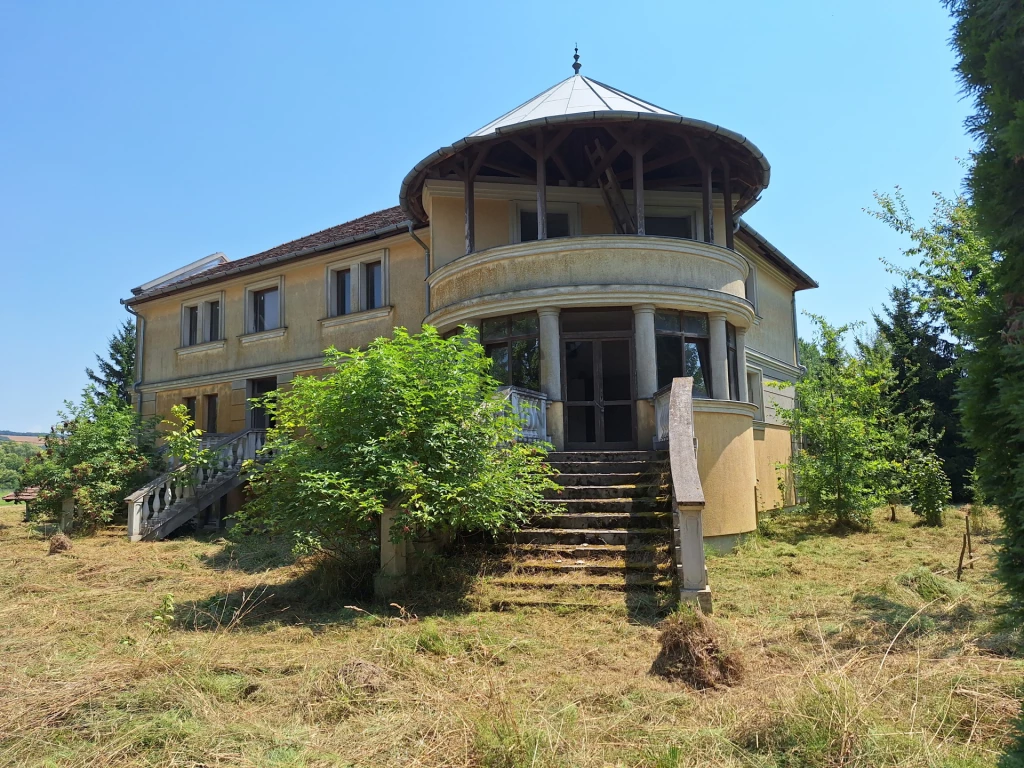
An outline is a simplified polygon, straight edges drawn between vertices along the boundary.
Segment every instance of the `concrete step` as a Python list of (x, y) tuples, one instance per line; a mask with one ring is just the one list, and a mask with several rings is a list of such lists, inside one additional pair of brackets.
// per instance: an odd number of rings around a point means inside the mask
[(667, 497), (666, 489), (659, 484), (628, 484), (626, 485), (599, 485), (591, 486), (581, 485), (565, 486), (559, 489), (546, 492), (547, 498), (562, 500), (610, 499), (633, 498), (648, 498)]
[(564, 486), (587, 486), (591, 487), (609, 485), (626, 485), (650, 482), (649, 476), (643, 473), (631, 473), (579, 474), (569, 473), (553, 475), (554, 482)]
[(667, 513), (671, 511), (671, 500), (663, 495), (656, 497), (628, 498), (619, 497), (596, 499), (565, 499), (559, 498), (546, 500), (546, 503), (560, 507), (563, 512), (576, 514), (588, 512), (596, 512), (601, 513), (610, 512), (633, 513), (657, 511)]
[(495, 586), (510, 589), (536, 589), (555, 590), (569, 588), (583, 588), (601, 591), (625, 591), (633, 589), (662, 589), (671, 587), (673, 583), (670, 575), (653, 575), (645, 573), (627, 573), (624, 579), (621, 574), (613, 576), (591, 575), (582, 571), (554, 574), (528, 574), (502, 577), (489, 580)]
[(670, 562), (671, 549), (667, 543), (641, 543), (626, 544), (563, 544), (559, 543), (549, 544), (514, 544), (509, 547), (511, 551), (524, 559), (532, 557), (537, 558), (589, 559), (600, 560), (613, 559), (634, 562)]
[(670, 534), (672, 521), (670, 513), (658, 511), (624, 512), (586, 510), (588, 511), (560, 513), (534, 519), (536, 526), (550, 528), (581, 529), (602, 529), (615, 528), (632, 529), (636, 528), (647, 529), (663, 529), (667, 540)]
[(636, 546), (643, 544), (667, 544), (670, 540), (670, 529), (661, 527), (643, 528), (606, 528), (602, 529), (586, 528), (563, 528), (555, 527), (545, 528), (537, 527), (523, 530), (509, 535), (504, 539), (507, 544), (514, 545), (522, 544), (571, 546), (588, 545)]
[(647, 573), (652, 579), (670, 577), (673, 569), (669, 564), (618, 561), (572, 560), (527, 559), (516, 563), (514, 569), (516, 573), (546, 574), (585, 573), (593, 575), (615, 575), (624, 576), (628, 574)]
[(625, 461), (634, 462), (641, 461), (646, 463), (662, 461), (668, 461), (668, 451), (555, 451), (547, 454), (548, 463), (557, 462), (618, 462)]
[(661, 468), (646, 461), (631, 461), (627, 460), (615, 461), (579, 461), (575, 460), (554, 462), (549, 460), (549, 465), (559, 473), (572, 474), (633, 474), (638, 473), (646, 475), (653, 475), (662, 474)]

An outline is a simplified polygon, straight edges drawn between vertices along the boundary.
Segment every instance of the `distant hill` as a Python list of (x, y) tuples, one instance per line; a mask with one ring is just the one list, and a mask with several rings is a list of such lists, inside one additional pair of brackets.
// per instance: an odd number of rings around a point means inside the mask
[(39, 433), (19, 432), (7, 430), (0, 430), (0, 441), (9, 440), (9, 441), (30, 443), (39, 445), (42, 444), (45, 433)]

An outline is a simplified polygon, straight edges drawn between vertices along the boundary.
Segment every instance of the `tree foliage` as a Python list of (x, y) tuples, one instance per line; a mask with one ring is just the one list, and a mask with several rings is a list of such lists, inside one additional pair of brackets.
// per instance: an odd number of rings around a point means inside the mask
[[(1024, 5), (1003, 0), (946, 0), (955, 20), (953, 42), (959, 54), (958, 70), (965, 92), (974, 98), (975, 111), (966, 124), (979, 143), (968, 179), (980, 230), (996, 253), (986, 301), (979, 303), (964, 332), (974, 348), (967, 358), (968, 375), (962, 388), (963, 415), (968, 438), (978, 457), (979, 478), (992, 502), (1000, 508), (1007, 534), (999, 551), (1001, 577), (1007, 585), (1012, 610), (1018, 621), (1024, 621), (1024, 404), (1024, 215), (1024, 75)], [(1018, 760), (1024, 764), (1024, 747), (1019, 747)]]
[(941, 460), (934, 454), (925, 453), (916, 457), (912, 465), (910, 474), (911, 508), (914, 514), (920, 516), (927, 525), (938, 526), (943, 525), (943, 512), (951, 497), (950, 483), (943, 469)]
[(143, 483), (155, 460), (155, 420), (142, 421), (130, 408), (114, 400), (87, 393), (80, 404), (65, 403), (66, 410), (57, 414), (61, 420), (44, 439), (44, 448), (26, 464), (22, 479), (23, 486), (39, 486), (40, 490), (35, 507), (36, 513), (59, 519), (64, 500), (70, 498), (75, 500), (76, 514), (71, 524), (74, 530), (89, 532), (111, 521), (116, 511), (124, 509), (124, 498)]
[(19, 487), (20, 479), (25, 463), (39, 451), (39, 447), (34, 444), (9, 440), (0, 440), (0, 489), (5, 491)]
[(86, 368), (87, 377), (97, 389), (101, 397), (113, 400), (126, 405), (131, 405), (133, 388), (135, 383), (136, 353), (136, 326), (130, 321), (124, 321), (117, 331), (108, 341), (108, 355), (106, 359), (97, 354), (98, 374), (90, 368)]
[(515, 440), (520, 424), (496, 395), (497, 382), (490, 375), (491, 364), (471, 328), (446, 341), (433, 328), (427, 327), (415, 336), (398, 327), (392, 339), (378, 339), (365, 352), (328, 350), (326, 364), (333, 372), (322, 378), (296, 377), (290, 390), (272, 393), (263, 400), (275, 426), (268, 432), (265, 463), (250, 466), (253, 498), (238, 517), (250, 527), (292, 535), (310, 547), (341, 556), (356, 542), (373, 536), (384, 508), (396, 509), (398, 518), (389, 534), (393, 540), (439, 531), (468, 530), (494, 531), (518, 525), (542, 509), (543, 490), (554, 487), (540, 449)]

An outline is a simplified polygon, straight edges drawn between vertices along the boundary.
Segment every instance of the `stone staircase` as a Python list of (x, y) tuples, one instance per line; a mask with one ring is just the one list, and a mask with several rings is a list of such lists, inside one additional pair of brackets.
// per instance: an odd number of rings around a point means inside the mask
[(532, 525), (506, 538), (506, 571), (490, 581), (502, 591), (495, 601), (499, 604), (596, 606), (627, 602), (622, 593), (651, 602), (673, 597), (672, 522), (668, 459), (666, 451), (592, 451), (550, 453), (547, 460), (558, 473), (559, 492), (551, 495), (552, 513), (532, 521)]

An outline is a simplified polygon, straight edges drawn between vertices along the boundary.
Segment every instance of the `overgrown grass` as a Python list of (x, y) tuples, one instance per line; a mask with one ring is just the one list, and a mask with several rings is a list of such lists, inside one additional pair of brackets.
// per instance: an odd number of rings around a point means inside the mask
[(494, 603), (485, 560), (437, 567), (447, 583), (443, 597), (412, 594), (400, 609), (341, 594), (325, 600), (312, 592), (331, 584), (331, 570), (295, 560), (277, 542), (182, 538), (157, 544), (129, 544), (117, 531), (75, 541), (71, 553), (48, 557), (46, 540), (20, 520), (20, 507), (0, 510), (0, 761), (0, 765), (481, 766), (994, 766), (1019, 706), (1014, 696), (1024, 664), (1016, 655), (1017, 635), (1002, 624), (988, 537), (976, 535), (977, 564), (955, 582), (963, 522), (952, 510), (943, 529), (888, 522), (880, 512), (874, 532), (833, 536), (796, 517), (779, 516), (734, 554), (708, 560), (715, 601), (714, 629), (743, 661), (745, 676), (735, 686), (699, 691), (649, 673), (659, 650), (659, 629), (631, 618), (621, 594), (586, 595), (606, 605), (598, 610), (477, 610)]

